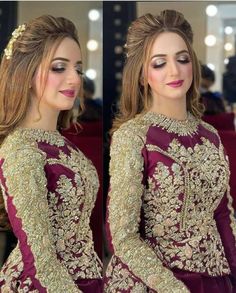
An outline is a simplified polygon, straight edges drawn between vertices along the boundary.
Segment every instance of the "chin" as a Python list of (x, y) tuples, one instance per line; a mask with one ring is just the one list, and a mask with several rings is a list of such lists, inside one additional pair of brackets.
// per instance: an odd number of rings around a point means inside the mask
[(74, 104), (75, 103), (73, 103), (66, 105), (62, 105), (59, 110), (62, 111), (71, 110), (73, 108)]

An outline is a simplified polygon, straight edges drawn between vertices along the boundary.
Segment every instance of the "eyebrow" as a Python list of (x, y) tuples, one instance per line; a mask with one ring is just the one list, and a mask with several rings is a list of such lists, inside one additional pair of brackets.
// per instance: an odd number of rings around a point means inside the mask
[[(165, 57), (168, 55), (166, 54), (156, 54), (152, 56), (151, 59), (153, 59), (155, 57)], [(183, 53), (185, 53), (189, 54), (190, 53), (186, 50), (182, 50), (175, 53), (177, 54), (174, 55), (179, 55)]]
[[(66, 58), (61, 57), (57, 57), (53, 59), (52, 60), (51, 62), (58, 60), (68, 62), (70, 62), (70, 60)], [(77, 61), (76, 64), (82, 64), (82, 63), (81, 59), (80, 61)]]

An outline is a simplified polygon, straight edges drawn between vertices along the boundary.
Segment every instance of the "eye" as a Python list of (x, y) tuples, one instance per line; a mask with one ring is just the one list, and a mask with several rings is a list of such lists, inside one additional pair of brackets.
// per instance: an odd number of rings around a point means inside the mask
[(61, 63), (56, 63), (58, 64), (53, 64), (51, 68), (51, 71), (58, 73), (64, 72), (66, 68), (65, 64)]
[(167, 62), (163, 59), (156, 59), (152, 64), (152, 66), (155, 70), (155, 68), (159, 68), (163, 67), (166, 63)]
[(182, 55), (178, 57), (177, 61), (182, 64), (186, 64), (190, 62), (190, 57), (186, 55)]
[(76, 70), (79, 75), (83, 75), (82, 65), (81, 67), (81, 65), (77, 65), (75, 68)]

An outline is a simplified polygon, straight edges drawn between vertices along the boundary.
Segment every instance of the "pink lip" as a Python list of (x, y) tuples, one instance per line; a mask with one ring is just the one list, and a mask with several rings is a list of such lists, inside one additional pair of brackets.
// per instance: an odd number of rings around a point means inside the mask
[(74, 98), (75, 96), (75, 90), (63, 90), (59, 92), (68, 97)]
[(175, 80), (177, 81), (173, 81), (169, 83), (166, 84), (168, 85), (175, 88), (178, 87), (182, 86), (182, 85), (184, 81), (185, 80)]

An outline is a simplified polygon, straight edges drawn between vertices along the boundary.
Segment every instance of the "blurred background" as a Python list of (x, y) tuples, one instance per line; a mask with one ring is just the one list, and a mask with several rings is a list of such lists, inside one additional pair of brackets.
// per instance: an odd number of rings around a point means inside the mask
[[(21, 24), (44, 14), (49, 14), (55, 16), (62, 16), (72, 21), (77, 28), (82, 52), (83, 69), (84, 73), (84, 93), (86, 109), (84, 113), (78, 120), (79, 126), (75, 123), (71, 125), (70, 129), (66, 129), (62, 131), (65, 136), (80, 148), (87, 157), (92, 160), (97, 169), (100, 181), (102, 187), (102, 95), (102, 79), (103, 75), (102, 68), (102, 32), (103, 14), (101, 1), (41, 1), (0, 1), (0, 52), (2, 53), (8, 42), (14, 29)], [(102, 188), (100, 188), (95, 208), (92, 215), (91, 224), (94, 236), (95, 248), (101, 259), (102, 257)], [(4, 231), (0, 229), (0, 267), (16, 244), (16, 240), (10, 229)], [(1, 218), (1, 208), (0, 210), (0, 220)]]

